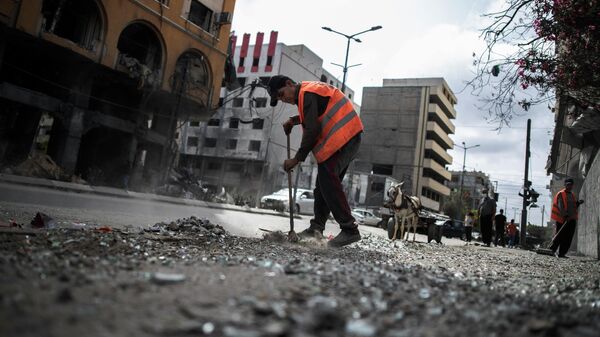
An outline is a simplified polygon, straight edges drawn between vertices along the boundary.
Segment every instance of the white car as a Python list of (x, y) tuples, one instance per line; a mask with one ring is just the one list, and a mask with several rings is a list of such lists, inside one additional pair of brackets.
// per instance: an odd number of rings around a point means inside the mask
[(365, 209), (353, 209), (352, 214), (359, 223), (359, 224), (364, 225), (375, 226), (377, 227), (382, 219), (382, 218), (375, 216), (372, 211)]
[[(268, 195), (262, 197), (260, 203), (261, 208), (273, 209), (279, 211), (289, 211), (289, 192), (287, 187), (272, 194)], [(299, 188), (296, 193), (296, 199), (294, 212), (297, 214), (313, 214), (314, 198), (313, 191)]]

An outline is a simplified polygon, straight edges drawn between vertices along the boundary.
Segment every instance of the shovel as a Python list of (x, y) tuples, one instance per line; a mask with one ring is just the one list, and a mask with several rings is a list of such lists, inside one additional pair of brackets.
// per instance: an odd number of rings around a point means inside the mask
[[(293, 214), (295, 207), (292, 194), (292, 181), (291, 170), (287, 172), (288, 179), (289, 199), (290, 228), (288, 235), (288, 242), (298, 242), (300, 237), (295, 233), (294, 228), (294, 216)], [(287, 137), (287, 156), (289, 160), (291, 158), (290, 141), (290, 136), (288, 132)]]

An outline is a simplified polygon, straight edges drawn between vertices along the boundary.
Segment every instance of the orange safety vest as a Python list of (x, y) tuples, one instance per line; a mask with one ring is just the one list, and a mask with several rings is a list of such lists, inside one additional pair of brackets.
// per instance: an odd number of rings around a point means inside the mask
[[(564, 223), (567, 219), (561, 215), (558, 206), (558, 197), (561, 196), (563, 203), (564, 207), (568, 207), (567, 200), (567, 191), (564, 189), (562, 189), (554, 196), (552, 206), (551, 219), (560, 223)], [(576, 206), (574, 220), (578, 220), (578, 215), (577, 206)], [(575, 194), (572, 192), (570, 192), (571, 197), (572, 197), (575, 204), (576, 205), (576, 201)]]
[(298, 100), (298, 106), (300, 121), (302, 124), (304, 120), (304, 110), (303, 101), (305, 92), (311, 92), (324, 97), (329, 97), (329, 102), (325, 111), (319, 117), (321, 131), (318, 136), (317, 141), (312, 151), (318, 163), (322, 163), (337, 151), (343, 147), (352, 137), (363, 131), (364, 127), (358, 115), (355, 111), (352, 102), (337, 88), (326, 83), (320, 82), (305, 81), (301, 83)]

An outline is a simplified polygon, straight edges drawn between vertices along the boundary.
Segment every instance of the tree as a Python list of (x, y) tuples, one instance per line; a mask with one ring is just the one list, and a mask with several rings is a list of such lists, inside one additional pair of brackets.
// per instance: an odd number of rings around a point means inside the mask
[(503, 10), (483, 15), (492, 22), (481, 31), (487, 48), (479, 55), (474, 54), (475, 77), (467, 84), (481, 99), (492, 120), (507, 125), (514, 115), (528, 110), (534, 105), (552, 101), (557, 95), (570, 97), (574, 103), (581, 107), (600, 111), (600, 5), (600, 0), (506, 0)]

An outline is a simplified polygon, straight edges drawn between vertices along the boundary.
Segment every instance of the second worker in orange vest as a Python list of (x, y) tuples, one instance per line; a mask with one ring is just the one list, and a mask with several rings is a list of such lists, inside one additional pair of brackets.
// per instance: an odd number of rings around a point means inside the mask
[(283, 124), (284, 132), (289, 135), (294, 125), (302, 124), (303, 134), (301, 144), (294, 158), (284, 160), (284, 170), (289, 171), (306, 159), (311, 150), (318, 164), (318, 171), (315, 190), (314, 215), (309, 227), (300, 233), (300, 236), (321, 237), (330, 212), (339, 224), (342, 231), (327, 244), (334, 247), (341, 247), (360, 240), (360, 235), (356, 221), (351, 212), (342, 184), (347, 168), (356, 155), (360, 145), (363, 125), (350, 100), (337, 88), (322, 82), (309, 81), (296, 83), (287, 76), (278, 75), (271, 78), (268, 85), (268, 90), (271, 97), (271, 106), (275, 106), (278, 100), (298, 106), (299, 115), (292, 117)]
[(550, 248), (555, 254), (558, 249), (558, 257), (566, 257), (565, 255), (569, 250), (576, 226), (578, 217), (578, 206), (583, 203), (583, 200), (577, 200), (575, 195), (572, 191), (574, 180), (569, 178), (565, 180), (565, 187), (556, 194), (553, 199), (551, 215), (551, 219), (556, 222), (556, 233), (552, 241)]

